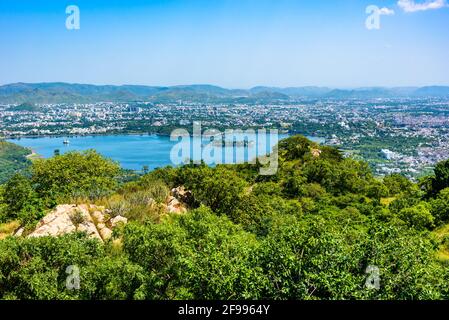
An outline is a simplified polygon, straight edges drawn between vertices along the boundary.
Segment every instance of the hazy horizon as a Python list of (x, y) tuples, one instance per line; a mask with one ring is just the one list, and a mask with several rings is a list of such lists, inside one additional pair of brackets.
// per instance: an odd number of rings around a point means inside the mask
[(19, 84), (33, 85), (42, 84), (56, 84), (58, 83), (72, 85), (81, 85), (104, 86), (133, 86), (156, 87), (164, 88), (165, 87), (173, 87), (196, 86), (206, 86), (219, 87), (228, 90), (248, 90), (260, 87), (284, 89), (293, 88), (323, 88), (339, 90), (347, 90), (370, 89), (376, 88), (389, 89), (411, 88), (434, 87), (449, 87), (449, 83), (436, 85), (434, 84), (430, 84), (419, 86), (410, 85), (400, 86), (357, 86), (345, 87), (341, 86), (337, 87), (332, 86), (308, 85), (279, 86), (273, 85), (267, 86), (269, 85), (260, 84), (248, 87), (229, 87), (211, 83), (198, 83), (176, 84), (170, 85), (158, 84), (128, 83), (115, 84), (107, 83), (94, 83), (72, 82), (56, 81), (34, 82), (26, 82), (20, 81), (18, 82), (0, 84), (0, 86), (5, 86)]

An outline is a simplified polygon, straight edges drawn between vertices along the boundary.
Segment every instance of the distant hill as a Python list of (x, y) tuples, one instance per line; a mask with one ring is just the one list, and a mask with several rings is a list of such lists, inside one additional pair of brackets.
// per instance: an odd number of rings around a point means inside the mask
[(403, 96), (402, 95), (395, 93), (393, 90), (381, 88), (360, 88), (362, 89), (348, 90), (341, 90), (337, 89), (332, 91), (325, 95), (326, 97), (342, 99), (346, 99), (351, 98), (359, 99), (386, 98), (391, 98), (399, 96)]
[(255, 103), (296, 100), (300, 98), (361, 99), (407, 97), (449, 97), (449, 87), (442, 86), (385, 88), (377, 87), (350, 89), (338, 89), (323, 87), (291, 87), (283, 88), (258, 86), (247, 90), (243, 89), (228, 89), (211, 85), (184, 85), (167, 87), (157, 86), (129, 85), (115, 86), (109, 85), (72, 84), (66, 83), (17, 83), (0, 86), (0, 103), (9, 104), (19, 104), (24, 111), (37, 111), (36, 107), (31, 107), (32, 104), (47, 103), (83, 103), (104, 101), (119, 102), (141, 101), (160, 102), (192, 101), (197, 102), (218, 102), (231, 103), (236, 102)]
[(290, 87), (284, 88), (268, 87), (264, 87), (260, 86), (258, 87), (254, 87), (249, 91), (257, 93), (260, 92), (276, 92), (281, 93), (290, 97), (296, 98), (305, 97), (318, 97), (323, 96), (327, 94), (333, 90), (325, 87), (316, 87), (312, 86), (304, 87)]
[(32, 103), (22, 103), (22, 104), (8, 108), (10, 109), (7, 110), (12, 111), (18, 111), (35, 112), (39, 112), (42, 110), (41, 107), (38, 106)]
[(441, 86), (426, 86), (428, 87), (417, 88), (419, 89), (415, 90), (414, 95), (419, 96), (425, 96), (444, 97), (449, 97), (449, 87)]
[(371, 87), (366, 88), (359, 88), (350, 90), (346, 90), (336, 89), (329, 92), (324, 96), (326, 97), (338, 99), (364, 99), (387, 98), (415, 97), (425, 97), (425, 94), (416, 93), (419, 88), (415, 87), (401, 87), (393, 88)]

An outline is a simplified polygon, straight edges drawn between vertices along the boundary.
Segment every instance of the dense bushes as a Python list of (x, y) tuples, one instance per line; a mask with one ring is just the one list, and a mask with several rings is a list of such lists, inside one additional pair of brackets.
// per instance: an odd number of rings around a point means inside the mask
[(129, 254), (130, 260), (141, 265), (148, 273), (149, 280), (147, 298), (190, 299), (237, 299), (258, 297), (259, 283), (263, 278), (260, 273), (260, 269), (252, 259), (254, 252), (258, 251), (259, 244), (254, 235), (243, 231), (240, 227), (230, 222), (227, 218), (214, 216), (208, 209), (202, 208), (182, 217), (177, 217), (169, 223), (141, 225), (131, 225), (126, 228), (124, 238), (124, 251)]
[[(158, 224), (130, 223), (122, 232), (122, 247), (112, 250), (114, 242), (104, 246), (81, 235), (66, 236), (55, 239), (50, 238), (24, 239), (10, 238), (0, 242), (0, 298), (47, 299), (266, 299), (423, 299), (446, 298), (445, 271), (433, 258), (435, 244), (412, 229), (398, 225), (385, 226), (377, 221), (368, 219), (355, 211), (328, 211), (326, 217), (310, 215), (303, 219), (287, 216), (271, 227), (268, 235), (259, 239), (224, 217), (215, 216), (209, 209), (201, 208), (182, 216), (177, 216)], [(66, 289), (67, 269), (70, 265), (78, 265), (80, 272), (80, 290)], [(380, 290), (367, 289), (365, 285), (368, 275), (366, 271), (371, 264), (379, 268)]]
[(104, 158), (99, 154), (92, 150), (81, 153), (77, 152), (67, 153), (63, 155), (56, 156), (50, 159), (39, 159), (34, 162), (32, 168), (32, 181), (38, 194), (44, 198), (53, 199), (73, 197), (77, 196), (81, 197), (98, 198), (115, 190), (117, 186), (116, 178), (118, 177), (121, 168), (116, 163)]
[[(447, 236), (434, 237), (434, 228), (449, 221), (449, 194), (443, 162), (422, 191), (416, 185), (398, 174), (375, 180), (364, 163), (342, 157), (335, 149), (319, 146), (302, 137), (292, 137), (279, 143), (280, 167), (275, 176), (261, 179), (257, 178), (257, 165), (221, 166), (210, 168), (203, 164), (158, 169), (134, 181), (124, 183), (119, 178), (118, 166), (93, 152), (67, 154), (33, 164), (31, 179), (17, 175), (1, 188), (0, 214), (5, 222), (14, 219), (35, 221), (50, 204), (78, 197), (108, 207), (112, 216), (120, 214), (129, 218), (129, 225), (116, 229), (113, 239), (103, 244), (79, 234), (55, 238), (24, 239), (11, 237), (0, 241), (0, 298), (7, 299), (448, 299), (449, 295), (447, 260), (437, 259), (437, 254), (445, 245)], [(171, 188), (182, 185), (191, 191), (193, 198), (185, 215), (167, 214), (163, 205)], [(66, 289), (67, 267), (77, 265), (80, 273), (80, 290)], [(378, 287), (370, 285), (373, 278)]]
[(445, 222), (449, 221), (449, 188), (445, 188), (438, 193), (435, 199), (430, 200), (431, 206), (431, 212), (432, 214), (435, 218), (437, 224), (441, 224)]
[(16, 174), (5, 185), (3, 192), (3, 202), (6, 206), (3, 217), (0, 217), (0, 221), (5, 220), (19, 219), (24, 224), (29, 224), (41, 218), (44, 214), (44, 206), (43, 202), (33, 188), (29, 180), (20, 174)]
[(104, 248), (96, 241), (87, 239), (79, 234), (56, 238), (34, 238), (30, 239), (10, 238), (0, 241), (0, 297), (11, 299), (66, 299), (77, 296), (77, 294), (64, 289), (67, 276), (65, 272), (67, 267), (71, 265), (77, 265), (81, 270), (90, 263), (104, 254)]
[(0, 137), (0, 184), (5, 182), (15, 174), (21, 171), (25, 170), (30, 166), (31, 162), (27, 157), (31, 154), (31, 150), (22, 147), (9, 142), (3, 141)]
[(431, 194), (435, 195), (436, 194), (440, 191), (444, 189), (449, 187), (449, 160), (447, 160), (437, 164), (434, 169), (435, 175), (436, 176), (432, 177), (431, 182), (432, 189), (430, 190)]
[(0, 213), (0, 221), (18, 219), (24, 224), (32, 224), (43, 216), (46, 209), (52, 208), (55, 204), (69, 201), (79, 197), (85, 200), (99, 198), (116, 190), (118, 184), (117, 179), (121, 169), (116, 163), (104, 158), (94, 151), (90, 150), (82, 153), (74, 152), (56, 156), (50, 159), (36, 159), (31, 166), (31, 178), (26, 177), (20, 174), (16, 174), (6, 182), (1, 191), (2, 204), (6, 206)]

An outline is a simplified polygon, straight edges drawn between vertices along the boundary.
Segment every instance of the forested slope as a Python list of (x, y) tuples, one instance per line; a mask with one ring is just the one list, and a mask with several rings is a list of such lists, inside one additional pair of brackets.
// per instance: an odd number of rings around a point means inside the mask
[[(382, 180), (375, 179), (365, 163), (343, 158), (338, 150), (317, 145), (300, 136), (295, 136), (279, 142), (279, 170), (275, 176), (259, 176), (258, 165), (226, 165), (213, 168), (202, 165), (158, 169), (134, 181), (124, 183), (119, 166), (92, 151), (81, 153), (69, 153), (46, 160), (40, 159), (33, 162), (30, 178), (15, 176), (3, 186), (1, 219), (6, 223), (13, 221), (25, 227), (22, 236), (0, 240), (0, 297), (6, 299), (427, 299), (449, 299), (449, 270), (444, 253), (449, 243), (444, 231), (449, 218), (449, 162), (439, 163), (434, 175), (416, 184), (398, 175), (387, 176)], [(126, 217), (129, 223), (115, 229), (113, 238), (103, 243), (78, 232), (59, 237), (28, 238), (27, 234), (49, 209), (61, 203), (91, 203), (108, 208), (111, 216), (118, 215)], [(192, 192), (186, 201), (189, 211), (181, 214), (167, 213), (163, 206), (170, 189), (181, 185)], [(80, 289), (71, 291), (66, 288), (66, 267), (75, 265), (80, 269)]]
[(29, 150), (11, 143), (4, 141), (0, 141), (0, 183), (4, 182), (14, 174), (14, 173), (23, 169), (30, 165), (30, 161), (25, 157), (31, 153)]

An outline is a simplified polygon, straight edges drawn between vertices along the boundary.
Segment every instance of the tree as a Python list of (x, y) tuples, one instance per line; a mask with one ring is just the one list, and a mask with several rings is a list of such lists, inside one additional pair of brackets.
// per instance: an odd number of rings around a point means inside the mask
[(120, 172), (120, 168), (118, 164), (110, 160), (103, 157), (92, 149), (84, 152), (71, 152), (55, 157), (48, 159), (39, 159), (34, 162), (32, 168), (32, 182), (35, 184), (37, 193), (42, 197), (52, 199), (61, 198), (65, 198), (73, 196), (83, 196), (93, 198), (106, 194), (114, 190), (117, 186), (116, 178)]
[(88, 239), (84, 236), (79, 234), (60, 237), (22, 238), (10, 237), (0, 242), (0, 298), (27, 299), (66, 299), (75, 298), (78, 294), (77, 290), (72, 291), (66, 290), (65, 281), (67, 277), (66, 268), (71, 265), (77, 265), (81, 270), (94, 259), (101, 257), (104, 252), (98, 241)]
[(449, 188), (444, 188), (446, 189), (441, 190), (437, 196), (437, 198), (430, 201), (431, 207), (431, 212), (433, 216), (434, 216), (437, 224), (441, 224), (445, 222), (449, 221)]
[(319, 184), (326, 189), (326, 191), (334, 194), (355, 193), (363, 193), (367, 187), (374, 181), (368, 167), (365, 162), (356, 161), (352, 159), (345, 159), (340, 162), (332, 162), (325, 159), (318, 158), (306, 163), (302, 166), (303, 174), (307, 179), (307, 183), (315, 183)]
[(405, 177), (399, 174), (392, 174), (384, 177), (383, 182), (384, 184), (387, 188), (390, 196), (394, 196), (403, 193), (411, 191), (414, 187), (413, 183)]
[(363, 230), (357, 230), (357, 225), (352, 222), (354, 217), (348, 218), (344, 228), (334, 221), (340, 213), (336, 211), (327, 210), (324, 216), (307, 216), (300, 220), (295, 222), (287, 220), (272, 231), (263, 241), (259, 259), (264, 273), (269, 280), (269, 284), (264, 289), (264, 298), (277, 299), (345, 299), (360, 297), (363, 280), (363, 271), (361, 265), (363, 254), (363, 243), (364, 235)]
[(6, 214), (6, 219), (14, 219), (19, 218), (24, 223), (29, 223), (35, 221), (43, 216), (43, 205), (37, 194), (34, 190), (29, 179), (19, 174), (15, 174), (6, 184), (3, 193), (3, 202), (7, 205)]
[(270, 222), (269, 222), (274, 212), (273, 211), (263, 196), (256, 196), (252, 194), (241, 196), (236, 207), (233, 211), (227, 213), (227, 215), (233, 222), (242, 226), (246, 230), (259, 235), (263, 235), (267, 232), (266, 228), (269, 226)]
[(185, 187), (192, 191), (195, 200), (209, 207), (218, 214), (228, 214), (233, 211), (237, 204), (245, 189), (249, 187), (248, 183), (243, 179), (238, 176), (235, 172), (222, 167), (212, 169), (205, 167), (206, 168), (187, 169), (189, 173), (185, 180)]
[(374, 199), (379, 200), (383, 197), (384, 197), (388, 196), (389, 192), (389, 190), (387, 186), (380, 181), (376, 180), (373, 180), (367, 187), (367, 196)]
[(307, 178), (303, 176), (299, 170), (294, 170), (284, 179), (282, 187), (285, 194), (289, 197), (298, 197), (303, 195), (303, 188), (306, 183), (307, 185)]
[(434, 220), (435, 220), (430, 211), (431, 207), (427, 202), (421, 202), (416, 205), (412, 207), (405, 208), (400, 211), (398, 215), (400, 219), (407, 223), (411, 227), (415, 228), (418, 230), (422, 230), (434, 227)]
[[(376, 266), (379, 270), (380, 290), (368, 290), (364, 287), (364, 291), (368, 299), (411, 300), (445, 299), (448, 288), (446, 284), (448, 274), (444, 267), (435, 260), (435, 244), (432, 238), (427, 236), (422, 231), (392, 222), (386, 223), (378, 221), (372, 221), (369, 225), (366, 241), (364, 245), (365, 253), (362, 261), (367, 265)], [(365, 279), (369, 275), (365, 274)]]
[(432, 195), (436, 195), (440, 191), (448, 187), (449, 187), (449, 160), (444, 161), (440, 162), (435, 166), (434, 171), (435, 175), (432, 180), (432, 189), (431, 191)]
[(310, 153), (311, 147), (315, 147), (318, 148), (318, 145), (312, 142), (305, 137), (300, 135), (297, 135), (281, 140), (278, 145), (278, 150), (281, 157), (288, 161), (301, 159), (300, 160), (304, 159), (305, 155)]

